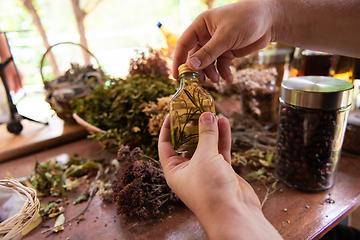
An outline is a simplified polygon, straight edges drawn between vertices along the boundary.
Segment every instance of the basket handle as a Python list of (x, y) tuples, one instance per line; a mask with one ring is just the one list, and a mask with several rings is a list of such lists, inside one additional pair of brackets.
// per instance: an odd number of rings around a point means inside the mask
[(72, 42), (59, 42), (49, 47), (43, 55), (41, 60), (40, 63), (40, 74), (43, 82), (44, 84), (45, 80), (43, 74), (43, 65), (46, 54), (54, 47), (63, 44), (70, 44), (74, 45), (79, 46), (93, 57), (96, 61), (100, 69), (100, 64), (98, 60), (93, 53), (92, 53), (85, 47), (80, 44)]

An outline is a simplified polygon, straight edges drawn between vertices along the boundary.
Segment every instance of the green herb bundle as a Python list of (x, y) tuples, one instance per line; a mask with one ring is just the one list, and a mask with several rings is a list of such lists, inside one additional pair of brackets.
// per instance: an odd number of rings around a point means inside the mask
[[(125, 79), (109, 79), (102, 85), (97, 85), (88, 96), (82, 99), (73, 100), (71, 103), (74, 107), (74, 111), (83, 119), (87, 122), (103, 130), (108, 131), (105, 133), (96, 133), (93, 137), (104, 143), (105, 149), (110, 151), (118, 149), (120, 144), (125, 144), (134, 147), (140, 146), (145, 152), (151, 156), (155, 156), (157, 140), (150, 133), (148, 127), (150, 116), (146, 115), (143, 110), (150, 101), (157, 102), (157, 99), (175, 93), (175, 88), (174, 81), (167, 77), (161, 76), (138, 75), (129, 76)], [(113, 142), (108, 140), (113, 138)]]

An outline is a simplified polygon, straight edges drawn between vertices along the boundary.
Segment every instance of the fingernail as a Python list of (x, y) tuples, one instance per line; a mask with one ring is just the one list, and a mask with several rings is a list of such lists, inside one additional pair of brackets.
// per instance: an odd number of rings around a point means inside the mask
[(201, 62), (197, 57), (193, 57), (189, 59), (189, 61), (191, 64), (192, 65), (197, 68), (200, 67), (201, 63)]
[(209, 113), (204, 113), (206, 114), (202, 114), (201, 117), (201, 122), (204, 123), (212, 123), (214, 122), (214, 118), (213, 114)]

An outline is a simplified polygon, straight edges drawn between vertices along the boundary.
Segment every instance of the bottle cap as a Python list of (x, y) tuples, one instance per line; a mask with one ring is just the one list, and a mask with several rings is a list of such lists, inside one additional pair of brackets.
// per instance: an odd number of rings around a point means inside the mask
[(179, 75), (179, 76), (184, 73), (187, 72), (193, 72), (197, 73), (197, 71), (190, 69), (187, 64), (183, 64), (178, 67)]

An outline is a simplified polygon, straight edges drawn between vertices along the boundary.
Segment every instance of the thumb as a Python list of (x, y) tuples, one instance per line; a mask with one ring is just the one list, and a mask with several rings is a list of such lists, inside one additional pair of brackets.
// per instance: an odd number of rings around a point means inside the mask
[(207, 155), (213, 153), (218, 154), (218, 142), (219, 134), (217, 120), (213, 114), (209, 112), (205, 112), (200, 116), (199, 123), (199, 140), (195, 154)]
[(228, 50), (226, 46), (226, 40), (219, 36), (217, 32), (215, 32), (214, 36), (203, 46), (189, 57), (188, 64), (190, 68), (196, 70), (200, 70), (205, 68), (215, 61), (218, 57)]

